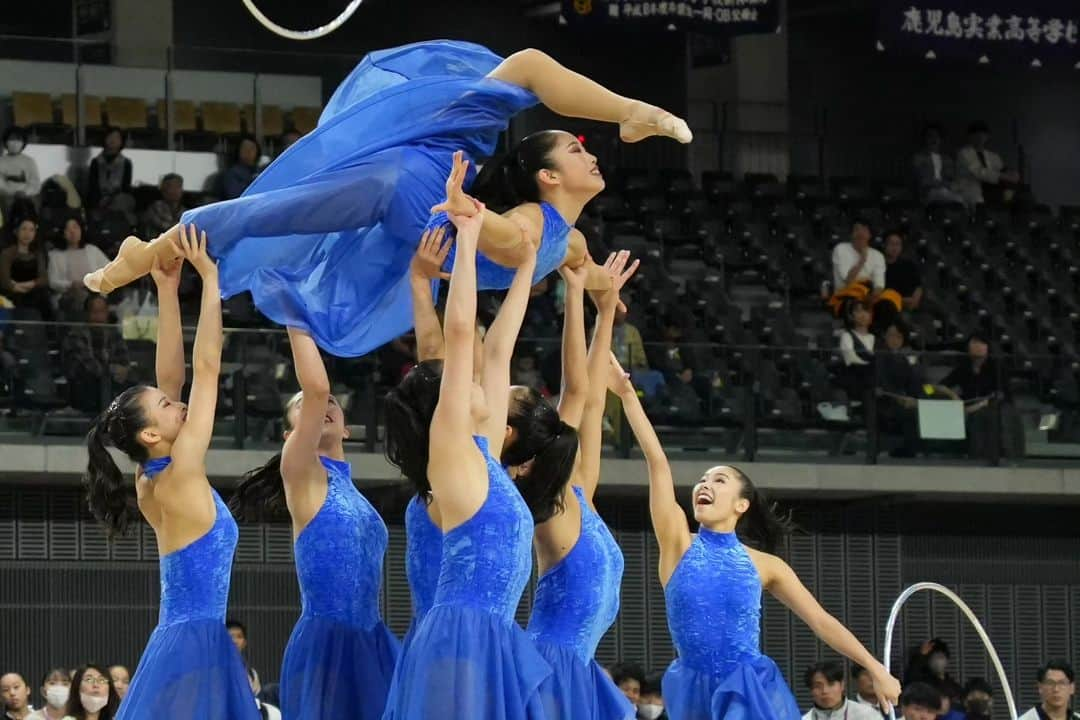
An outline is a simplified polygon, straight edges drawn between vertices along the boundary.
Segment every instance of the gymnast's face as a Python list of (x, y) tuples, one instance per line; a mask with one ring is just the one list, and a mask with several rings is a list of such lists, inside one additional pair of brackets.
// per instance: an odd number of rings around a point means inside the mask
[(711, 528), (728, 523), (742, 515), (749, 507), (749, 501), (742, 497), (742, 481), (739, 472), (730, 466), (717, 466), (708, 470), (694, 487), (692, 496), (695, 520), (707, 527)]
[(605, 181), (599, 169), (596, 157), (588, 152), (576, 137), (567, 132), (558, 132), (555, 142), (548, 155), (552, 166), (551, 170), (540, 171), (541, 187), (555, 186), (572, 195), (591, 198), (600, 193), (605, 187)]
[[(344, 412), (336, 398), (331, 394), (328, 399), (324, 416), (322, 420), (322, 430), (320, 440), (320, 449), (332, 449), (350, 436), (345, 421)], [(286, 416), (286, 431), (283, 436), (287, 440), (299, 422), (301, 410), (303, 403), (303, 391), (294, 395), (287, 405)]]
[(161, 389), (151, 387), (142, 392), (140, 399), (144, 416), (148, 421), (148, 425), (140, 431), (140, 441), (147, 448), (163, 441), (170, 443), (174, 442), (187, 419), (188, 413), (187, 405), (183, 402), (171, 400)]

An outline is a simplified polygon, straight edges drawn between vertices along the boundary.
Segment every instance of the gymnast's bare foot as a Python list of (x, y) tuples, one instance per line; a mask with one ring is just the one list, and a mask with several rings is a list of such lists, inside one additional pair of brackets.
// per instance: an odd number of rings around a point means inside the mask
[(620, 138), (626, 143), (634, 143), (652, 136), (659, 135), (672, 138), (681, 143), (686, 144), (692, 142), (693, 136), (686, 122), (682, 119), (657, 107), (638, 101), (633, 101), (626, 118), (620, 122)]
[(123, 242), (120, 247), (116, 258), (103, 268), (88, 274), (84, 277), (84, 285), (93, 292), (105, 295), (135, 279), (138, 275), (130, 265), (129, 260), (130, 254), (139, 246), (145, 243), (135, 236), (129, 236)]

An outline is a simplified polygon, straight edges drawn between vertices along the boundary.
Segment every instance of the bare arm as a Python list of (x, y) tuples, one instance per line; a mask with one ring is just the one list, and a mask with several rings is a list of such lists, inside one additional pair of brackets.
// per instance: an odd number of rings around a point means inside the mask
[(485, 336), (483, 346), (483, 367), (482, 382), (489, 412), (488, 419), (485, 424), (484, 434), (488, 439), (490, 452), (495, 458), (500, 457), (504, 440), (509, 400), (510, 376), (510, 365), (517, 339), (524, 317), (529, 297), (536, 259), (535, 254), (519, 266), (498, 314)]
[(177, 470), (173, 477), (191, 476), (193, 470), (205, 474), (205, 457), (211, 441), (217, 401), (223, 339), (221, 305), (217, 266), (207, 253), (205, 231), (197, 239), (194, 227), (189, 226), (182, 235), (181, 243), (185, 257), (196, 269), (202, 278), (203, 284), (199, 323), (196, 334), (192, 358), (193, 378), (187, 418), (172, 447), (173, 463)]
[(303, 395), (296, 424), (285, 443), (282, 453), (281, 474), (286, 483), (307, 477), (313, 468), (319, 465), (317, 458), (319, 445), (330, 395), (330, 383), (321, 355), (314, 341), (306, 331), (291, 327), (288, 331), (296, 374)]
[(410, 265), (410, 280), (418, 361), (436, 360), (444, 358), (445, 352), (443, 332), (435, 307), (435, 300), (432, 293), (432, 281), (436, 279), (449, 279), (449, 274), (442, 271), (442, 266), (449, 252), (452, 241), (448, 240), (444, 242), (445, 228), (441, 227), (432, 231), (425, 232), (421, 240), (420, 245)]
[(561, 349), (562, 379), (558, 410), (561, 420), (580, 431), (588, 391), (589, 379), (584, 321), (584, 289), (585, 273), (580, 269), (574, 270), (564, 266), (559, 271), (567, 285), (564, 304), (564, 320)]
[(659, 439), (640, 402), (635, 388), (613, 355), (609, 355), (612, 374), (609, 385), (622, 401), (625, 414), (639, 445), (645, 456), (649, 471), (649, 504), (651, 520), (660, 548), (660, 582), (665, 586), (691, 542), (691, 535), (685, 513), (676, 498), (670, 466)]
[(186, 378), (186, 373), (181, 313), (178, 298), (178, 288), (184, 259), (180, 248), (173, 243), (175, 251), (179, 257), (163, 265), (158, 256), (154, 256), (151, 274), (157, 288), (159, 312), (158, 321), (158, 333), (155, 364), (157, 386), (171, 399), (179, 400)]
[(874, 680), (874, 685), (881, 707), (886, 708), (897, 705), (900, 692), (900, 685), (846, 627), (826, 611), (803, 584), (787, 563), (772, 555), (751, 550), (751, 555), (757, 565), (764, 569), (763, 580), (766, 589), (804, 621), (818, 637), (836, 651), (869, 670)]

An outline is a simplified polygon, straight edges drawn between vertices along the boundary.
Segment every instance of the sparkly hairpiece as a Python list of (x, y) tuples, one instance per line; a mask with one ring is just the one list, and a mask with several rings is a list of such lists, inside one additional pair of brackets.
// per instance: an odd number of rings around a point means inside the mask
[(106, 414), (111, 415), (115, 414), (119, 409), (120, 405), (118, 399), (114, 399), (110, 404), (107, 409)]

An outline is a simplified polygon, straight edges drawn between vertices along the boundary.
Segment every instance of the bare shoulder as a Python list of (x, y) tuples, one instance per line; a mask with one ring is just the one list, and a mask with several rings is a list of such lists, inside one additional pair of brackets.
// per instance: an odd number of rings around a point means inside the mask
[(515, 219), (519, 218), (527, 221), (539, 227), (542, 227), (543, 219), (543, 213), (541, 207), (538, 203), (530, 203), (523, 203), (507, 211), (503, 216), (511, 219)]

